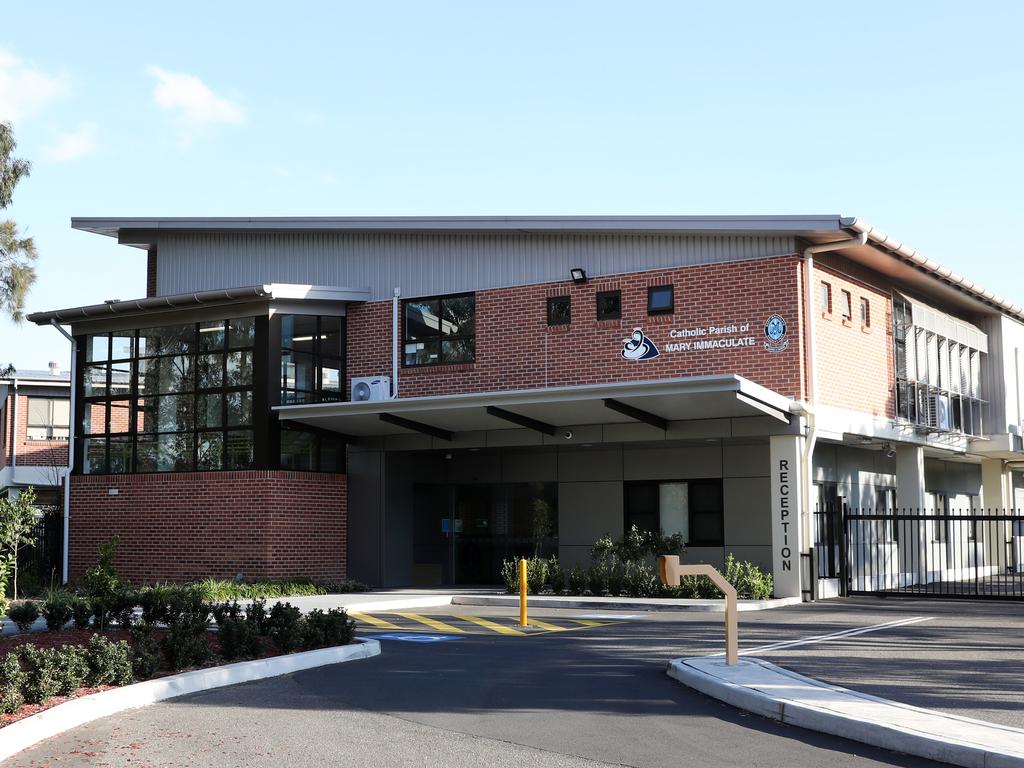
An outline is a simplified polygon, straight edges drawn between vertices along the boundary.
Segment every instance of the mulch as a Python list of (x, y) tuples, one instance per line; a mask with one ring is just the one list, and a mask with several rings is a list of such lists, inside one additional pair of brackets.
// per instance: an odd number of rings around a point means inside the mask
[[(67, 629), (55, 632), (47, 631), (24, 633), (0, 637), (0, 656), (22, 645), (31, 644), (43, 649), (75, 645), (88, 646), (93, 635), (99, 634), (114, 642), (121, 640), (130, 641), (130, 635), (127, 630), (109, 629), (99, 632), (94, 629)], [(103, 686), (92, 688), (81, 688), (71, 696), (52, 697), (39, 704), (25, 704), (15, 713), (0, 713), (0, 729), (10, 724), (76, 698), (111, 689), (118, 686)], [(222, 665), (227, 662), (215, 657), (201, 667), (193, 667), (181, 670), (158, 670), (149, 680), (180, 673)], [(280, 651), (269, 641), (262, 654), (255, 658), (260, 659), (281, 655)], [(216, 632), (209, 632), (210, 645), (215, 655), (220, 653), (219, 637)], [(168, 631), (161, 628), (153, 630), (153, 636), (157, 641)]]

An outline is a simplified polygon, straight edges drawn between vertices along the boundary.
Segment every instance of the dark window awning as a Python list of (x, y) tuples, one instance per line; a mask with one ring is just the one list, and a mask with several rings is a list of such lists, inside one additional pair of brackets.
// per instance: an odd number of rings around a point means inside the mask
[(724, 375), (608, 384), (406, 398), (390, 400), (282, 406), (275, 408), (280, 420), (325, 429), (354, 438), (388, 436), (419, 433), (448, 441), (459, 433), (509, 429), (531, 430), (548, 435), (561, 428), (603, 424), (642, 424), (663, 434), (674, 422), (766, 416), (783, 423), (792, 423), (791, 399), (736, 375)]

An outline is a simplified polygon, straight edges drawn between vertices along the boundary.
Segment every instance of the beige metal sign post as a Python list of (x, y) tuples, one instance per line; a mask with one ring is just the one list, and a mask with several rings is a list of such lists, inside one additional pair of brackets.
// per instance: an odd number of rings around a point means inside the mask
[(722, 591), (726, 602), (725, 615), (726, 657), (727, 664), (734, 665), (738, 662), (737, 591), (716, 568), (706, 564), (681, 565), (677, 555), (659, 556), (659, 573), (662, 583), (669, 585), (678, 585), (682, 576), (706, 576)]

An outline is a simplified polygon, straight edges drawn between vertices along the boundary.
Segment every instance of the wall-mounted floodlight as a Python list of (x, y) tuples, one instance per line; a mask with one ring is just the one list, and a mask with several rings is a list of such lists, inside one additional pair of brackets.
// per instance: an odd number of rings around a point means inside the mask
[(582, 268), (570, 268), (570, 274), (572, 281), (576, 284), (583, 284), (587, 282), (587, 276), (585, 270)]

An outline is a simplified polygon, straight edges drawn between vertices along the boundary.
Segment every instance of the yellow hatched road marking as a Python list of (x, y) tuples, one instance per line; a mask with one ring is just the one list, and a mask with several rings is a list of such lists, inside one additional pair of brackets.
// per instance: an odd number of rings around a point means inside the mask
[(575, 620), (570, 620), (576, 623), (585, 626), (591, 627), (596, 626), (601, 626), (605, 625), (605, 622), (602, 622), (590, 620), (584, 620), (579, 619)]
[(437, 631), (464, 634), (465, 630), (432, 618), (416, 614), (404, 613), (399, 613), (395, 615), (429, 626)]
[(529, 620), (530, 625), (535, 626), (550, 631), (566, 631), (568, 628), (533, 619)]
[(525, 632), (501, 625), (495, 622), (479, 617), (463, 615), (459, 615), (454, 617), (456, 618), (473, 623), (485, 628), (501, 634), (521, 636), (526, 634)]
[(401, 627), (388, 621), (370, 615), (357, 612), (350, 612), (349, 616), (357, 621), (360, 621), (371, 624), (377, 627), (387, 629), (401, 629)]

